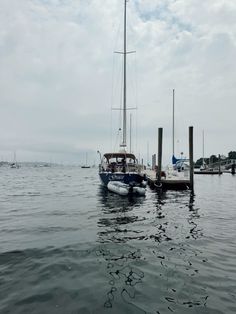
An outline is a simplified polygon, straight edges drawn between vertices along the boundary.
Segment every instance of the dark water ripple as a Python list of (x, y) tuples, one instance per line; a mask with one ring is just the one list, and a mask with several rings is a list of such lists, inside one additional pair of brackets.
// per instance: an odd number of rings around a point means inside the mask
[(236, 177), (229, 175), (207, 177), (196, 177), (196, 187), (194, 196), (187, 192), (169, 192), (159, 194), (148, 189), (146, 197), (122, 198), (101, 188), (97, 176), (96, 169), (86, 169), (59, 166), (50, 168), (23, 167), (19, 169), (0, 168), (0, 313), (157, 313), (203, 313), (230, 314), (236, 312), (236, 230), (235, 225)]

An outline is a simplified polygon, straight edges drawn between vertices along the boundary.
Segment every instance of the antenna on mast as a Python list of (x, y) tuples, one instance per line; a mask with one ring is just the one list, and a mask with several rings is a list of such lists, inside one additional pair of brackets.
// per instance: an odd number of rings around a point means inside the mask
[(173, 118), (172, 123), (172, 141), (173, 141), (172, 143), (173, 157), (175, 153), (175, 137), (174, 139), (175, 133), (174, 135), (175, 131), (175, 126), (174, 124), (175, 120), (174, 122), (175, 107), (174, 109), (175, 101), (175, 89), (173, 89), (173, 113), (172, 120)]
[(130, 114), (130, 154), (132, 151), (132, 114)]

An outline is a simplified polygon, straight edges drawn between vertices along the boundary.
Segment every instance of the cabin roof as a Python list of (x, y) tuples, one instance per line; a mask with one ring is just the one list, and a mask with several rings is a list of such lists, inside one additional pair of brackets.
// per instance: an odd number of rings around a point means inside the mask
[(129, 153), (125, 153), (119, 152), (121, 153), (108, 153), (104, 154), (104, 156), (106, 159), (115, 158), (130, 158), (135, 160), (136, 159), (134, 154)]

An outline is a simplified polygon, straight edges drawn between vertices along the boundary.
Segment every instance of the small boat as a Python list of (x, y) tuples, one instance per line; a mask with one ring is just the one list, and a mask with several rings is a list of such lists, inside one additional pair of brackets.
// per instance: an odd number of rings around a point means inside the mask
[(184, 158), (181, 151), (181, 157), (177, 158), (175, 155), (175, 127), (174, 110), (175, 106), (174, 101), (175, 97), (175, 91), (173, 88), (173, 105), (172, 128), (172, 150), (173, 148), (171, 162), (164, 170), (156, 167), (154, 174), (150, 172), (147, 172), (148, 179), (150, 186), (155, 188), (159, 190), (188, 190), (190, 187), (190, 170), (189, 159)]
[(126, 49), (126, 12), (127, 0), (124, 0), (124, 48), (121, 53), (123, 56), (123, 73), (124, 77), (123, 82), (123, 108), (121, 109), (122, 115), (122, 141), (120, 145), (120, 150), (116, 152), (105, 153), (102, 158), (101, 153), (100, 155), (99, 176), (102, 184), (108, 188), (111, 191), (121, 195), (127, 195), (131, 193), (138, 193), (144, 195), (146, 190), (144, 187), (146, 178), (142, 172), (142, 168), (139, 164), (134, 154), (130, 152), (127, 152), (127, 129), (126, 123), (127, 117), (127, 110), (126, 101), (127, 97), (126, 82), (126, 57), (129, 52)]
[(172, 147), (173, 151), (172, 156), (172, 164), (167, 167), (164, 172), (161, 173), (161, 182), (159, 182), (159, 187), (157, 184), (156, 187), (159, 188), (166, 189), (183, 190), (188, 189), (190, 185), (190, 173), (189, 160), (185, 158), (183, 158), (183, 153), (181, 153), (181, 158), (176, 158), (175, 153), (175, 121), (174, 117), (175, 111), (174, 112), (175, 106), (175, 91), (173, 88), (173, 101), (172, 134)]
[(207, 175), (206, 174), (212, 175), (219, 174), (217, 175), (224, 173), (220, 170), (211, 168), (201, 169), (200, 167), (200, 170), (194, 170), (194, 174), (203, 174)]
[(146, 190), (144, 187), (137, 186), (133, 186), (129, 184), (126, 184), (122, 182), (118, 181), (109, 181), (107, 187), (109, 191), (113, 192), (122, 196), (125, 196), (129, 194), (136, 194), (141, 196), (145, 196)]
[(18, 169), (20, 167), (19, 164), (18, 164), (15, 162), (11, 163), (10, 164), (10, 168), (17, 168)]
[(87, 152), (86, 155), (86, 161), (85, 165), (81, 166), (81, 168), (84, 168), (82, 169), (86, 168), (90, 168), (89, 164), (88, 166), (87, 163)]
[(10, 163), (10, 168), (15, 168), (16, 169), (20, 168), (20, 165), (17, 163), (16, 158), (16, 154), (14, 151), (14, 159), (12, 163)]
[(223, 173), (220, 169), (221, 168), (217, 169), (209, 167), (210, 166), (206, 164), (204, 156), (204, 131), (203, 129), (202, 136), (203, 145), (202, 149), (203, 151), (202, 164), (199, 170), (194, 170), (194, 174), (199, 174), (212, 175), (217, 174), (219, 175)]

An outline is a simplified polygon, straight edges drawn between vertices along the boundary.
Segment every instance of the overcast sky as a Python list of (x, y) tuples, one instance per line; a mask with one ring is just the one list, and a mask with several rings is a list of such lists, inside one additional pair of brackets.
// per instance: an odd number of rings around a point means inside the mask
[[(85, 152), (88, 152), (89, 163), (96, 160), (96, 151), (111, 151), (118, 141), (117, 136), (120, 125), (120, 111), (111, 111), (111, 107), (120, 107), (121, 95), (122, 56), (113, 52), (122, 49), (122, 38), (123, 0), (0, 0), (0, 159), (11, 160), (15, 150), (18, 160), (81, 162), (85, 159)], [(172, 90), (175, 89), (176, 156), (183, 150), (184, 155), (188, 156), (188, 126), (194, 125), (194, 159), (202, 157), (202, 131), (205, 131), (205, 156), (213, 154), (226, 154), (231, 150), (236, 150), (235, 122), (236, 112), (236, 0), (129, 0), (127, 6), (127, 31), (128, 49), (137, 52), (128, 56), (128, 106), (139, 108), (132, 112), (132, 148), (139, 157), (145, 158), (156, 152), (158, 127), (164, 127), (163, 149), (165, 162), (171, 158), (172, 148)]]

